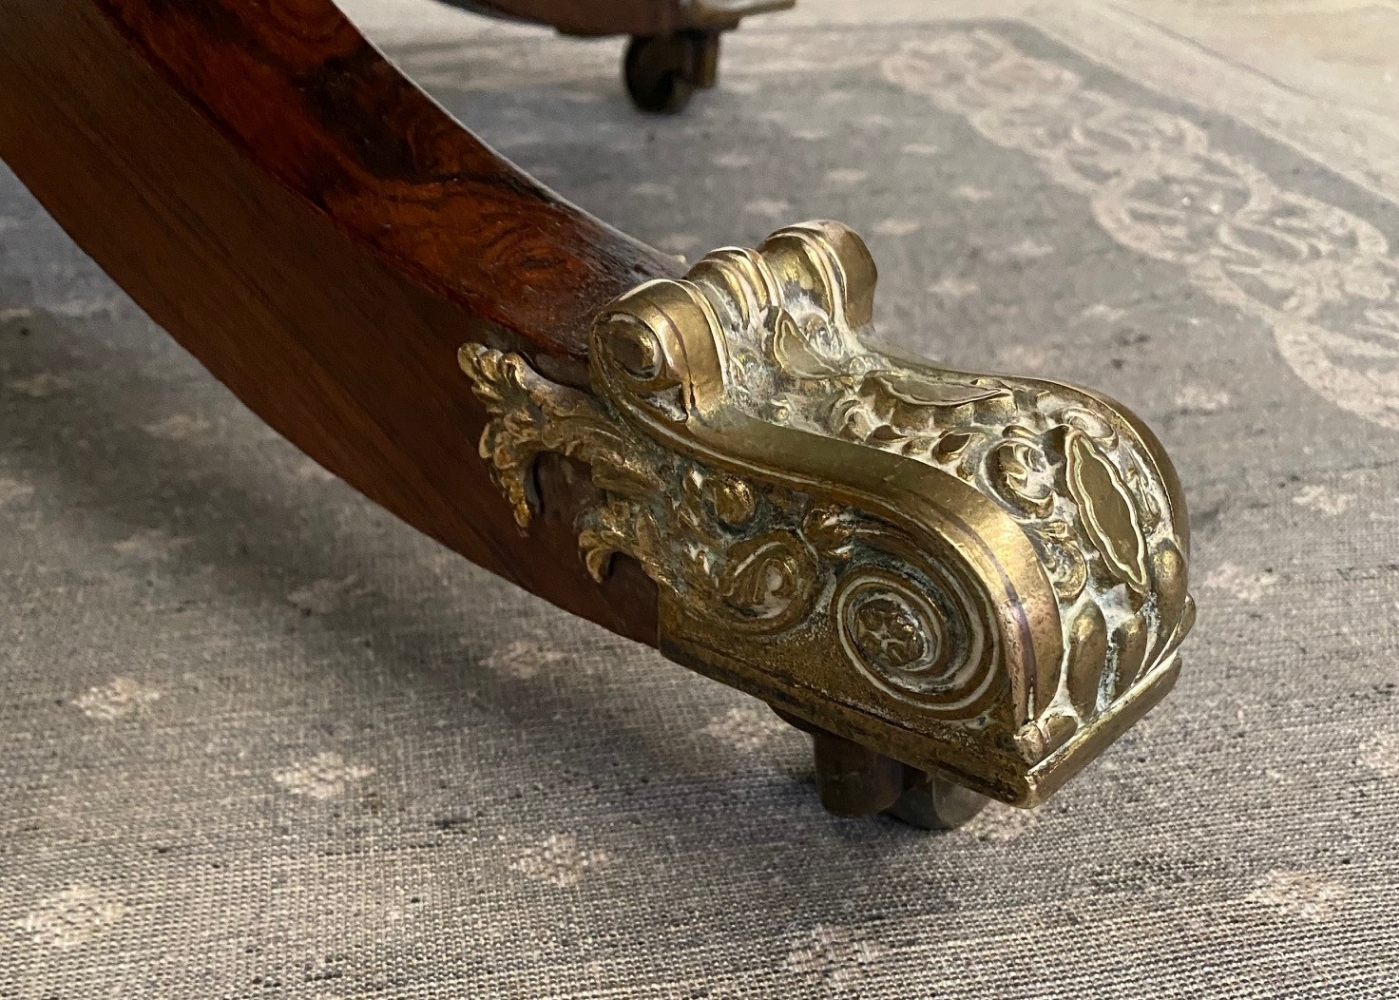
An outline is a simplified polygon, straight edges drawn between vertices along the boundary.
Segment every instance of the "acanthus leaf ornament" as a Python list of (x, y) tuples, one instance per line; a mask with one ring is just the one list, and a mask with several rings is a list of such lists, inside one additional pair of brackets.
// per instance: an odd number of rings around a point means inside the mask
[(480, 453), (493, 466), (522, 527), (530, 522), (532, 460), (546, 450), (586, 461), (606, 500), (580, 518), (578, 537), (589, 569), (600, 580), (614, 552), (633, 556), (658, 585), (663, 652), (682, 663), (755, 694), (787, 714), (1014, 804), (1036, 805), (1161, 698), (1179, 671), (1177, 649), (1194, 619), (1186, 584), (1188, 529), (1179, 483), (1157, 439), (1126, 409), (1092, 392), (1045, 380), (961, 373), (887, 355), (866, 346), (862, 336), (871, 323), (876, 269), (862, 240), (845, 226), (821, 221), (779, 230), (757, 250), (727, 248), (708, 255), (682, 280), (649, 281), (601, 310), (590, 337), (591, 393), (550, 383), (518, 356), (467, 343), (459, 358), (489, 416)]

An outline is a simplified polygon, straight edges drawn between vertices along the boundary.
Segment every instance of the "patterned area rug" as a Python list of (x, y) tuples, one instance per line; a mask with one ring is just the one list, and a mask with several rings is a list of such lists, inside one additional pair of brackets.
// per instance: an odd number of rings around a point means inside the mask
[(816, 803), (805, 739), (757, 704), (514, 591), (392, 521), (265, 428), (159, 331), (72, 246), (9, 173), (0, 173), (0, 802), (0, 997), (590, 998), (921, 997), (1388, 997), (1399, 984), (1399, 512), (1399, 208), (1245, 124), (1150, 90), (1017, 22), (792, 28), (757, 22), (727, 42), (725, 85), (673, 120), (636, 117), (615, 83), (617, 47), (536, 36), (397, 45), (390, 54), (486, 139), (584, 207), (674, 253), (693, 256), (806, 217), (839, 217), (869, 237), (882, 272), (876, 318), (887, 339), (955, 365), (1054, 376), (1102, 388), (1156, 426), (1180, 469), (1192, 508), (1199, 620), (1175, 694), (1037, 813), (992, 807), (961, 831), (932, 836), (888, 820), (836, 821)]

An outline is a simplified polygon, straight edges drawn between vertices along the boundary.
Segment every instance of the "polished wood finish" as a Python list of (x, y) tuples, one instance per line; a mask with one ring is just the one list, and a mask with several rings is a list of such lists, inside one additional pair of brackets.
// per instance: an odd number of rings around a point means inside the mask
[(558, 467), (545, 475), (546, 510), (528, 537), (520, 536), (475, 447), (486, 417), (456, 365), (455, 349), (473, 338), (521, 352), (557, 380), (585, 384), (586, 330), (597, 307), (646, 278), (677, 273), (676, 262), (616, 232), (559, 199), (490, 151), (395, 70), (327, 0), (0, 0), (0, 154), (72, 237), (151, 315), (259, 415), (312, 457), (401, 518), (482, 566), (571, 611), (630, 638), (655, 643), (655, 591), (645, 576), (624, 564), (604, 586), (591, 582), (581, 564), (568, 509), (592, 485)]

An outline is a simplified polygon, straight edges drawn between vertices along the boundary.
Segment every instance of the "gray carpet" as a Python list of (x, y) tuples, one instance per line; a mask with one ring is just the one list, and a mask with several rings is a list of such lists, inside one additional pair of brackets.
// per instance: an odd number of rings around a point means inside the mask
[(501, 585), (378, 511), (267, 430), (114, 288), (6, 172), (0, 187), (0, 998), (724, 998), (1392, 997), (1399, 979), (1399, 511), (1399, 209), (1241, 123), (1150, 92), (1016, 23), (783, 29), (775, 20), (729, 41), (730, 82), (672, 121), (638, 118), (619, 94), (610, 49), (546, 38), (399, 47), (392, 54), (483, 136), (583, 206), (669, 251), (694, 255), (808, 217), (839, 217), (868, 236), (882, 271), (877, 321), (889, 340), (956, 365), (1052, 375), (1098, 387), (1129, 404), (1158, 429), (1182, 473), (1193, 516), (1198, 623), (1177, 691), (1038, 813), (993, 807), (961, 831), (932, 836), (887, 820), (837, 821), (816, 803), (805, 739), (755, 703)]

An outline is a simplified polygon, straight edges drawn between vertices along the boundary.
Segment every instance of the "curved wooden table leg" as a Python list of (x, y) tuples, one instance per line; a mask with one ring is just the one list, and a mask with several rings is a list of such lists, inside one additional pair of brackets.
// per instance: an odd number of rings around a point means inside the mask
[(561, 202), (481, 144), (389, 65), (329, 1), (167, 3), (160, 0), (0, 0), (0, 155), (73, 238), (157, 321), (266, 421), (313, 458), (399, 517), (485, 568), (619, 634), (655, 644), (654, 587), (642, 575), (623, 573), (600, 588), (576, 558), (570, 518), (551, 519), (522, 537), (498, 497), (475, 446), (486, 417), (454, 362), (461, 341), (476, 339), (521, 351), (561, 380), (586, 385), (587, 326), (602, 304), (646, 278), (675, 273), (677, 264)]
[[(490, 151), (393, 69), (327, 0), (0, 0), (0, 154), (67, 231), (151, 315), (274, 428), (379, 504), (478, 564), (560, 606), (765, 700), (781, 713), (871, 753), (829, 742), (836, 771), (852, 758), (887, 786), (842, 799), (882, 808), (899, 788), (884, 757), (1019, 806), (1038, 804), (1164, 695), (1180, 670), (1177, 650), (1194, 617), (1186, 586), (1189, 539), (1179, 482), (1152, 433), (1120, 405), (1088, 391), (1047, 381), (961, 373), (882, 355), (861, 339), (872, 320), (875, 270), (866, 245), (843, 225), (820, 222), (782, 229), (756, 250), (718, 250), (681, 277), (676, 263), (563, 203)], [(943, 822), (956, 811), (939, 791), (915, 819)]]

